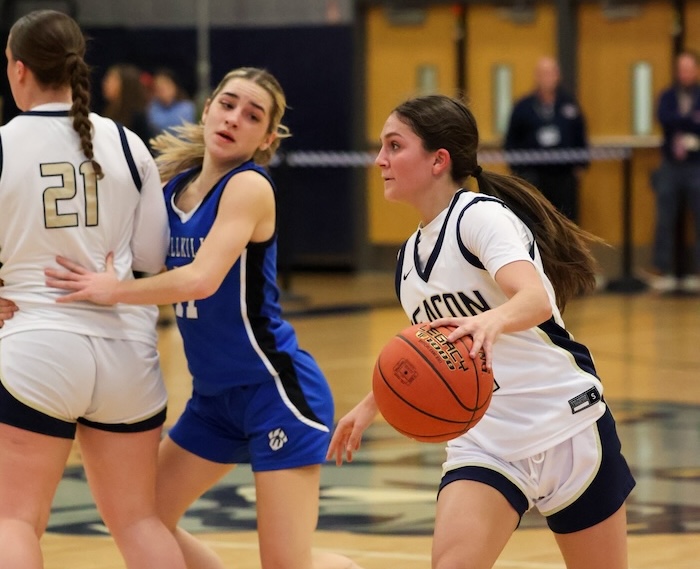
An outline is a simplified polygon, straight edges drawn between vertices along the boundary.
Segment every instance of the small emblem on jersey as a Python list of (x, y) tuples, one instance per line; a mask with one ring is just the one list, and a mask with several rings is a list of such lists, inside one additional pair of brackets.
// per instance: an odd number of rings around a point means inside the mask
[(404, 279), (402, 280), (406, 280), (412, 271), (413, 269), (413, 267), (411, 267), (407, 272), (403, 274), (402, 278)]
[(569, 400), (569, 404), (574, 414), (586, 409), (600, 402), (601, 398), (600, 394), (596, 387), (593, 387), (583, 393)]
[(280, 450), (288, 440), (288, 439), (285, 433), (281, 428), (278, 428), (273, 430), (268, 433), (269, 443), (270, 448), (274, 451)]
[(418, 374), (416, 369), (410, 362), (405, 359), (400, 359), (398, 363), (394, 366), (393, 370), (394, 376), (398, 379), (403, 383), (407, 385), (411, 385), (416, 378)]

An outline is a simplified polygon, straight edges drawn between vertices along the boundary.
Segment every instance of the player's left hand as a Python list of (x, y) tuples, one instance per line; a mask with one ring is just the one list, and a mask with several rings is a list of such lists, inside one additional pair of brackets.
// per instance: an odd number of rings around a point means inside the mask
[(114, 295), (119, 280), (114, 269), (113, 254), (109, 253), (106, 259), (105, 271), (100, 273), (89, 271), (82, 266), (64, 257), (58, 256), (55, 261), (66, 270), (47, 268), (44, 271), (46, 278), (46, 285), (68, 291), (74, 291), (56, 299), (60, 303), (65, 303), (83, 300), (102, 305), (110, 305), (115, 304)]

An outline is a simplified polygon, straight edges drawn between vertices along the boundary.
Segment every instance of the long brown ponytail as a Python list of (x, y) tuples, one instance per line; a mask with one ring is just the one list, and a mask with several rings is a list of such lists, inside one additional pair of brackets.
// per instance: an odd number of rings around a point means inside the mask
[(394, 109), (394, 113), (420, 137), (426, 150), (433, 151), (443, 148), (449, 152), (452, 163), (451, 178), (462, 186), (470, 175), (477, 179), (479, 192), (500, 199), (526, 223), (534, 233), (543, 262), (544, 269), (556, 292), (557, 304), (562, 311), (570, 299), (580, 294), (594, 290), (597, 263), (589, 247), (594, 243), (603, 243), (602, 239), (582, 229), (563, 215), (533, 186), (521, 178), (482, 170), (476, 161), (479, 139), (476, 121), (469, 108), (461, 101), (440, 95), (431, 95), (408, 100)]
[(50, 10), (36, 10), (20, 18), (11, 28), (8, 45), (14, 59), (23, 62), (25, 66), (31, 70), (39, 83), (53, 88), (69, 85), (72, 91), (72, 106), (70, 112), (73, 122), (73, 127), (79, 136), (81, 148), (87, 159), (91, 161), (96, 175), (101, 178), (103, 174), (100, 164), (95, 160), (92, 139), (92, 125), (89, 119), (90, 88), (89, 69), (84, 59), (86, 47), (86, 41), (77, 23), (69, 16), (61, 12)]
[(536, 188), (520, 178), (486, 171), (476, 176), (479, 192), (499, 198), (525, 222), (533, 231), (542, 259), (544, 269), (556, 292), (557, 305), (563, 311), (568, 301), (577, 295), (593, 291), (596, 285), (595, 275), (597, 264), (589, 246), (594, 243), (603, 243), (602, 239), (582, 229), (557, 210)]

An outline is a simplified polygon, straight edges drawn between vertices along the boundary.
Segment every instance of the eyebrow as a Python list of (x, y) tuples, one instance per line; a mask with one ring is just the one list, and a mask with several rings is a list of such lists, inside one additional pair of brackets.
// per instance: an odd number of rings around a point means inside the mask
[(387, 138), (396, 137), (403, 138), (403, 137), (400, 133), (395, 131), (390, 131), (392, 132), (385, 133), (384, 135), (380, 136), (380, 141), (384, 139), (389, 139)]
[[(266, 114), (267, 110), (261, 105), (253, 101), (249, 101), (249, 104), (254, 107), (258, 109), (262, 112)], [(238, 94), (231, 92), (222, 92), (222, 95), (228, 96), (233, 98), (240, 99), (240, 97)]]

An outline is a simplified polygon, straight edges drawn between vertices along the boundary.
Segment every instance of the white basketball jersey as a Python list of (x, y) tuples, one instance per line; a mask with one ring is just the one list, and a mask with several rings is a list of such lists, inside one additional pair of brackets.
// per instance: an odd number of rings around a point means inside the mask
[[(587, 348), (576, 342), (566, 330), (556, 305), (554, 291), (544, 272), (537, 247), (527, 226), (498, 199), (460, 189), (448, 208), (409, 238), (399, 254), (396, 277), (397, 294), (405, 311), (412, 323), (427, 322), (442, 317), (475, 315), (505, 303), (508, 299), (494, 280), (495, 273), (506, 264), (516, 261), (528, 261), (536, 267), (549, 294), (554, 317), (535, 328), (499, 336), (493, 348), (493, 372), (497, 383), (490, 406), (480, 423), (463, 436), (508, 461), (519, 460), (551, 448), (597, 420), (605, 410), (602, 400), (602, 385), (597, 376), (592, 358)], [(458, 439), (447, 444), (460, 444)]]
[(85, 302), (59, 304), (54, 301), (65, 292), (46, 287), (44, 272), (45, 267), (56, 267), (55, 256), (62, 255), (93, 271), (104, 270), (106, 254), (113, 251), (115, 267), (120, 279), (133, 278), (132, 269), (154, 273), (163, 267), (168, 241), (167, 217), (157, 168), (145, 144), (134, 134), (108, 119), (92, 113), (94, 156), (103, 168), (104, 178), (97, 180), (90, 161), (84, 156), (66, 104), (54, 103), (37, 107), (16, 117), (0, 129), (0, 277), (4, 282), (0, 295), (15, 302), (20, 309), (0, 330), (0, 337), (19, 331), (38, 329), (57, 329), (110, 338), (154, 341), (157, 310), (154, 306), (117, 305), (113, 307), (101, 307)]

